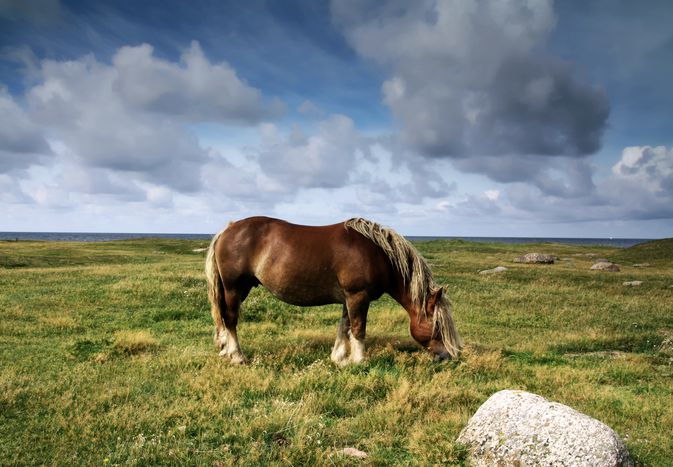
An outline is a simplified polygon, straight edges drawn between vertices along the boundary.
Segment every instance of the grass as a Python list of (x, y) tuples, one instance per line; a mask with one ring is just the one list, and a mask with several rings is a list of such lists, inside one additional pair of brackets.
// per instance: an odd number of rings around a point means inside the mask
[[(553, 244), (523, 245), (480, 244), (461, 241), (431, 241), (417, 244), (454, 301), (456, 322), (467, 344), (460, 361), (439, 364), (417, 349), (408, 334), (406, 313), (388, 297), (372, 305), (368, 328), (368, 363), (339, 370), (329, 362), (329, 355), (340, 313), (340, 307), (298, 308), (277, 301), (261, 288), (255, 289), (245, 303), (238, 334), (250, 365), (235, 368), (216, 356), (203, 275), (204, 241), (155, 239), (97, 243), (0, 242), (0, 464), (260, 465), (264, 464), (401, 465), (462, 464), (466, 458), (465, 449), (454, 441), (473, 413), (493, 392), (508, 388), (524, 389), (566, 404), (605, 422), (619, 433), (640, 465), (667, 465), (673, 457), (673, 350), (673, 265), (670, 241), (626, 250)], [(512, 263), (514, 258), (531, 250), (560, 256), (556, 264), (540, 266)], [(589, 271), (593, 258), (605, 257), (623, 265), (620, 273)], [(345, 458), (339, 450), (350, 446), (369, 453), (368, 459)], [(482, 276), (477, 271), (501, 265), (511, 268), (501, 275)], [(623, 281), (643, 280), (641, 287), (623, 287)]]

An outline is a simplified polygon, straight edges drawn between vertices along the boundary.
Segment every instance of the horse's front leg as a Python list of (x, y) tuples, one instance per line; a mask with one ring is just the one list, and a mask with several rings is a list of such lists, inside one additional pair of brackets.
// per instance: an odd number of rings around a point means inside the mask
[(370, 302), (367, 292), (359, 292), (359, 293), (347, 295), (346, 303), (350, 322), (350, 361), (356, 364), (361, 363), (365, 357), (365, 346), (364, 342), (366, 333), (366, 323), (369, 304)]
[(343, 366), (348, 363), (347, 355), (348, 353), (348, 342), (350, 327), (350, 323), (347, 306), (344, 303), (343, 308), (342, 317), (338, 325), (336, 339), (331, 355), (331, 359), (336, 365)]

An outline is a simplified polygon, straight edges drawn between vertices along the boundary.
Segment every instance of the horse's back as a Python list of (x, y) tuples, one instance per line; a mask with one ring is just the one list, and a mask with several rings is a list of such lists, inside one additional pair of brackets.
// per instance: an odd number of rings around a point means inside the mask
[(232, 223), (222, 234), (217, 246), (218, 260), (225, 284), (246, 278), (255, 279), (282, 300), (299, 305), (314, 305), (344, 301), (344, 293), (350, 290), (367, 289), (374, 295), (380, 296), (383, 282), (389, 282), (389, 263), (382, 250), (358, 233), (345, 228), (343, 223), (324, 226), (304, 226), (266, 217), (254, 217)]

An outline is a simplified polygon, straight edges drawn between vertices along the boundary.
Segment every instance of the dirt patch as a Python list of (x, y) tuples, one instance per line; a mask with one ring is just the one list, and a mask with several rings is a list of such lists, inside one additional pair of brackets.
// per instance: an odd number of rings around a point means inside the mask
[(592, 352), (572, 353), (568, 353), (564, 355), (571, 358), (591, 356), (589, 357), (613, 358), (617, 358), (625, 356), (629, 353), (628, 352), (618, 351), (590, 351)]

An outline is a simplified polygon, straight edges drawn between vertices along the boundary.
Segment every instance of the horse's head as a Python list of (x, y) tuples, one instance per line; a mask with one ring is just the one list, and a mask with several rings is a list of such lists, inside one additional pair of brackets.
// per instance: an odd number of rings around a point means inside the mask
[(445, 289), (441, 287), (430, 291), (426, 300), (424, 313), (420, 312), (416, 317), (411, 319), (410, 328), (411, 333), (415, 340), (434, 355), (435, 360), (439, 361), (458, 357), (462, 344), (455, 327), (451, 313), (451, 304), (445, 293)]

